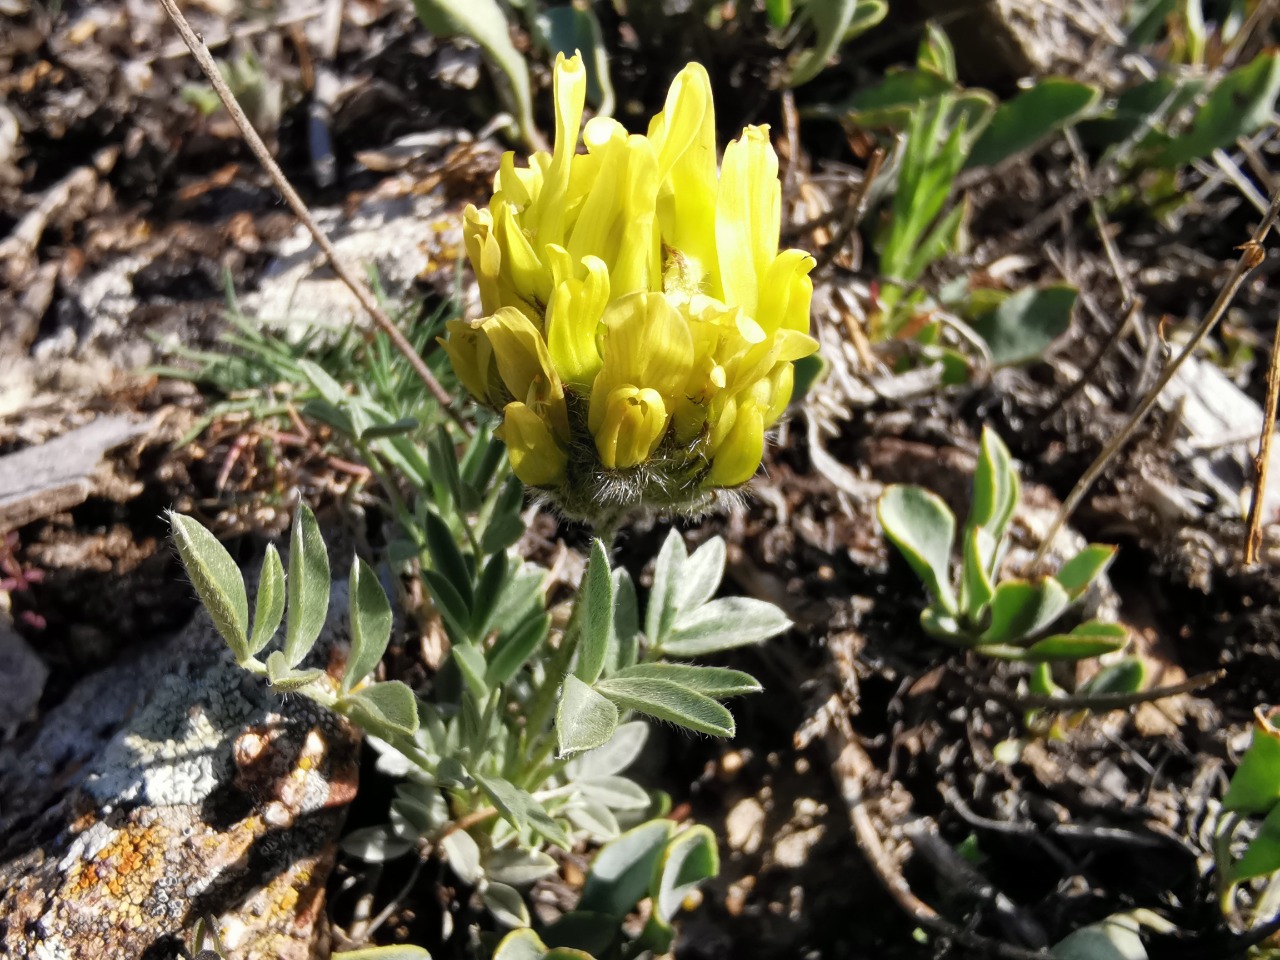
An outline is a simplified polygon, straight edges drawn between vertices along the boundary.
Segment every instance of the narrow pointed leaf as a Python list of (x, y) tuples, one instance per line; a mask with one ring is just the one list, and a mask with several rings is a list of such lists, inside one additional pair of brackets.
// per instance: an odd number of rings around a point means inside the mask
[(677, 603), (678, 612), (691, 611), (711, 600), (719, 586), (724, 574), (726, 559), (726, 546), (723, 537), (714, 537), (696, 550), (688, 557), (679, 587)]
[(688, 556), (682, 536), (674, 528), (669, 533), (657, 557), (646, 611), (645, 632), (651, 644), (661, 644), (675, 619), (680, 585), (683, 575), (683, 568)]
[(713, 600), (680, 617), (658, 648), (665, 654), (677, 657), (695, 657), (761, 642), (785, 632), (792, 623), (779, 608), (768, 602), (752, 598), (732, 597)]
[(274, 545), (268, 545), (260, 572), (255, 607), (252, 635), (250, 639), (248, 652), (253, 656), (265, 648), (277, 631), (283, 618), (285, 607), (285, 581), (282, 562)]
[(354, 558), (349, 583), (349, 613), (351, 637), (351, 649), (340, 689), (344, 694), (371, 673), (382, 659), (390, 639), (393, 618), (391, 606), (374, 570), (359, 558)]
[(733, 737), (735, 726), (732, 716), (727, 709), (707, 696), (666, 680), (638, 677), (628, 678), (607, 678), (594, 685), (597, 692), (607, 697), (620, 707), (637, 711), (712, 736)]
[(212, 534), (193, 518), (171, 511), (169, 515), (175, 545), (187, 574), (219, 633), (227, 643), (238, 661), (246, 661), (250, 654), (247, 635), (248, 621), (248, 601), (240, 570), (226, 549)]
[(1082, 595), (1088, 588), (1106, 569), (1112, 561), (1117, 551), (1115, 546), (1097, 544), (1090, 544), (1062, 566), (1054, 577), (1073, 600)]
[(612, 581), (608, 558), (601, 540), (595, 539), (592, 544), (590, 556), (580, 589), (577, 627), (579, 631), (577, 655), (574, 675), (588, 686), (599, 677), (605, 665), (612, 630), (613, 610)]
[(666, 680), (700, 693), (713, 699), (721, 699), (740, 695), (760, 692), (763, 688), (755, 678), (744, 672), (725, 668), (668, 663), (645, 663), (626, 668), (614, 674), (612, 678), (646, 678)]
[(1122, 625), (1094, 620), (1081, 624), (1068, 633), (1052, 635), (1036, 642), (1026, 649), (1025, 658), (1032, 661), (1074, 661), (1099, 656), (1121, 649), (1127, 641), (1127, 631)]
[(284, 657), (290, 667), (296, 666), (306, 656), (326, 623), (330, 592), (330, 567), (326, 548), (313, 513), (307, 505), (299, 503), (291, 533), (287, 594), (288, 606)]
[(1077, 692), (1084, 696), (1100, 696), (1137, 693), (1142, 689), (1146, 681), (1147, 673), (1146, 666), (1140, 657), (1128, 656), (1116, 663), (1107, 665), (1082, 685)]

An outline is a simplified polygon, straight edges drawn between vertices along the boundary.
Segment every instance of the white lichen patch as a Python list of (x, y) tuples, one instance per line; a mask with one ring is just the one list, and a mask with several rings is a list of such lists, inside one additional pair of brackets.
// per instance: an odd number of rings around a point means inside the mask
[(222, 662), (194, 678), (182, 676), (166, 678), (127, 731), (112, 740), (86, 783), (86, 789), (99, 800), (142, 802), (160, 806), (201, 803), (221, 783), (226, 782), (231, 769), (231, 735), (261, 713), (264, 702), (245, 687), (243, 671), (232, 663)]

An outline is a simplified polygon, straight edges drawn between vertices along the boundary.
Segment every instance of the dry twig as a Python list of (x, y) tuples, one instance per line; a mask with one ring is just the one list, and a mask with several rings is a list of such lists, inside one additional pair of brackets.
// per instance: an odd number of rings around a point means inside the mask
[(469, 434), (472, 430), (453, 407), (453, 398), (437, 379), (391, 319), (379, 305), (372, 291), (338, 255), (332, 244), (283, 173), (237, 101), (200, 36), (196, 34), (174, 0), (159, 0), (236, 125), (246, 143), (264, 168), (273, 184), (308, 231), (336, 275), (350, 290), (377, 326), (400, 352), (449, 417)]
[(1241, 253), (1209, 311), (1180, 353), (1170, 362), (1129, 419), (1084, 473), (1060, 508), (1033, 559), (1033, 566), (1043, 561), (1057, 534), (1114, 457), (1124, 446), (1155, 405), (1161, 393), (1187, 359), (1192, 355), (1225, 312), (1249, 273), (1264, 261), (1265, 255), (1263, 244), (1280, 214), (1280, 189), (1273, 194), (1267, 212), (1249, 240), (1239, 248)]

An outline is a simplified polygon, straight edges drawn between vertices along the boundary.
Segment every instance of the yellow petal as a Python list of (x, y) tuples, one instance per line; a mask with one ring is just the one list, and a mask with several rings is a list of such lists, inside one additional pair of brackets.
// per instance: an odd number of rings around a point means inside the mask
[(786, 410), (790, 402), (794, 386), (794, 363), (786, 362), (778, 365), (777, 369), (761, 383), (768, 387), (758, 392), (764, 425), (766, 429), (774, 425)]
[(498, 371), (504, 385), (514, 399), (533, 407), (536, 413), (547, 420), (558, 436), (566, 440), (569, 435), (567, 415), (562, 384), (555, 371), (545, 343), (540, 333), (529, 318), (516, 308), (503, 308), (482, 322), (482, 327), (491, 344)]
[(667, 426), (668, 418), (663, 399), (655, 390), (623, 386), (612, 391), (603, 403), (604, 413), (598, 429), (594, 431), (596, 446), (602, 465), (607, 469), (623, 469), (634, 466), (648, 459), (661, 440)]
[(583, 261), (587, 274), (585, 281), (570, 277), (558, 284), (548, 304), (547, 317), (547, 345), (554, 368), (564, 382), (586, 392), (601, 368), (602, 362), (597, 345), (597, 333), (610, 296), (610, 278), (604, 263), (597, 257), (586, 257)]
[(808, 275), (815, 265), (815, 259), (803, 250), (789, 249), (780, 253), (769, 265), (761, 285), (758, 307), (755, 316), (762, 327), (769, 333), (783, 328), (807, 334), (810, 328), (810, 311), (812, 295), (812, 282)]
[(505, 406), (503, 422), (495, 433), (506, 443), (513, 471), (522, 482), (531, 486), (554, 486), (564, 479), (567, 458), (566, 452), (557, 440), (550, 425), (531, 408), (524, 403), (513, 401)]
[(517, 219), (516, 211), (510, 203), (500, 202), (496, 196), (491, 206), (494, 217), (494, 231), (503, 255), (503, 262), (511, 286), (521, 294), (523, 299), (544, 305), (549, 298), (551, 290), (551, 271), (542, 263)]
[(586, 69), (581, 57), (576, 55), (567, 59), (559, 52), (556, 60), (553, 79), (556, 123), (554, 150), (536, 199), (525, 219), (525, 226), (540, 247), (550, 244), (563, 245), (567, 212), (566, 201), (573, 159), (576, 152), (587, 87)]
[(721, 279), (726, 305), (742, 307), (749, 316), (756, 316), (761, 281), (776, 254), (780, 230), (780, 211), (781, 199), (777, 157), (769, 140), (767, 127), (748, 126), (740, 138), (727, 145), (722, 165), (716, 212), (716, 239)]
[(657, 200), (657, 215), (663, 243), (679, 253), (684, 261), (681, 276), (687, 277), (691, 285), (704, 284), (712, 296), (721, 296), (716, 255), (715, 217), (717, 185), (714, 105), (707, 71), (699, 64), (690, 62), (674, 79), (667, 96), (663, 111), (654, 117), (649, 128), (649, 137), (658, 153), (658, 170), (661, 183)]
[(753, 402), (749, 401), (738, 408), (732, 428), (714, 452), (711, 468), (705, 482), (712, 487), (734, 487), (746, 482), (752, 477), (760, 465), (764, 448), (764, 424), (760, 408)]
[(444, 349), (459, 380), (471, 394), (483, 403), (492, 402), (495, 396), (492, 390), (495, 373), (492, 348), (487, 337), (478, 324), (456, 319), (446, 322), (447, 337), (438, 341)]
[(637, 293), (611, 301), (603, 316), (602, 367), (593, 384), (588, 420), (591, 431), (596, 433), (604, 416), (604, 401), (615, 388), (628, 385), (656, 391), (669, 411), (673, 410), (688, 380), (693, 364), (693, 343), (687, 319), (662, 295), (655, 293)]

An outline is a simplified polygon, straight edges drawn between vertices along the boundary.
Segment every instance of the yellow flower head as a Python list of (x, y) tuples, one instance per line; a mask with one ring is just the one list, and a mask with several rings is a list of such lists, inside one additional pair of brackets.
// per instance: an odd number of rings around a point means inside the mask
[(691, 512), (705, 508), (717, 490), (749, 481), (761, 463), (765, 433), (782, 415), (792, 394), (793, 362), (814, 352), (818, 344), (808, 335), (813, 259), (801, 250), (778, 250), (781, 203), (778, 163), (765, 126), (749, 126), (727, 148), (717, 170), (713, 103), (707, 71), (693, 62), (680, 71), (646, 135), (631, 135), (615, 120), (597, 117), (582, 125), (587, 79), (581, 57), (558, 57), (555, 67), (556, 136), (553, 153), (536, 152), (523, 168), (504, 155), (488, 209), (466, 208), (464, 242), (481, 291), (482, 320), (450, 322), (445, 347), (461, 383), (480, 401), (503, 415), (501, 430), (517, 477), (546, 491), (569, 515), (591, 520), (643, 507)]

